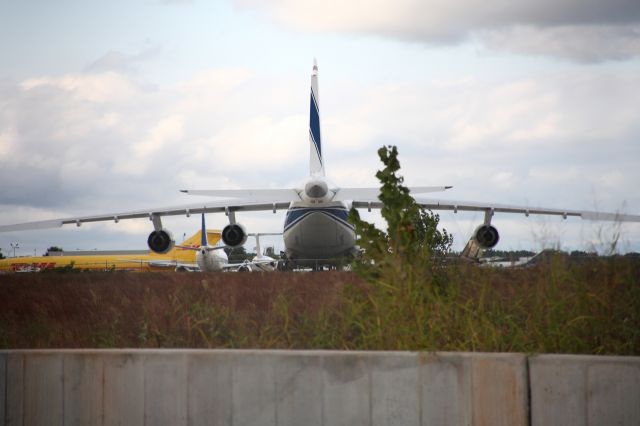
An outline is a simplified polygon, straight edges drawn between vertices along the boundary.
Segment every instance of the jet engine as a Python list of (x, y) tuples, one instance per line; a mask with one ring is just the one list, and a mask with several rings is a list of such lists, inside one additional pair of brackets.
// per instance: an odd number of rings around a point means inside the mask
[(484, 224), (477, 227), (473, 235), (473, 238), (482, 249), (490, 249), (496, 246), (499, 240), (499, 234), (497, 230), (494, 226)]
[(247, 234), (245, 228), (241, 224), (235, 223), (234, 224), (230, 224), (224, 227), (221, 237), (225, 245), (232, 247), (237, 247), (241, 246), (246, 242), (247, 238)]
[(148, 240), (148, 245), (151, 250), (156, 253), (160, 254), (164, 254), (168, 252), (173, 248), (175, 243), (171, 234), (168, 230), (161, 229), (159, 230), (155, 230), (149, 235)]

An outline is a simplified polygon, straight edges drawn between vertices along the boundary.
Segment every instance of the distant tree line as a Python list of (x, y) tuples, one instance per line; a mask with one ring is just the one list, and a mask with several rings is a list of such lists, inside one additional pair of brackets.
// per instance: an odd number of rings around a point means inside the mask
[(229, 263), (241, 263), (247, 260), (251, 260), (255, 255), (255, 253), (251, 253), (247, 252), (244, 246), (243, 246), (233, 248), (227, 247), (223, 249), (228, 257)]
[(56, 246), (53, 246), (49, 247), (44, 255), (44, 256), (48, 256), (50, 252), (61, 252), (64, 250), (60, 247)]
[(533, 257), (536, 253), (531, 251), (525, 250), (499, 250), (489, 249), (484, 251), (483, 257), (488, 257), (492, 258), (495, 257), (508, 260), (517, 260), (522, 257)]
[[(490, 249), (484, 251), (483, 257), (488, 258), (498, 258), (505, 261), (515, 261), (522, 257), (532, 257), (538, 253), (526, 250), (496, 250)], [(546, 252), (551, 251), (574, 258), (591, 258), (600, 256), (596, 251), (589, 251), (575, 250), (571, 251), (553, 250), (543, 250)], [(629, 252), (623, 256), (630, 257), (640, 257), (640, 253), (634, 252)]]

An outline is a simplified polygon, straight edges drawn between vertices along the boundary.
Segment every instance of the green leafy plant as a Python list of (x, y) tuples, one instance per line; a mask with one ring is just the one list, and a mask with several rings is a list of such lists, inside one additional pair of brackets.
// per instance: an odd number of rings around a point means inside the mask
[(448, 302), (455, 289), (446, 285), (448, 278), (443, 267), (446, 255), (450, 252), (452, 237), (447, 231), (438, 229), (439, 216), (421, 207), (411, 196), (402, 176), (397, 175), (400, 168), (397, 147), (385, 146), (378, 150), (378, 154), (385, 167), (376, 174), (381, 184), (379, 199), (384, 204), (380, 212), (387, 223), (387, 231), (380, 230), (372, 224), (361, 219), (357, 210), (351, 209), (349, 217), (355, 228), (357, 242), (363, 253), (354, 264), (354, 271), (370, 284), (369, 288), (356, 288), (345, 294), (347, 310), (357, 311), (358, 315), (345, 316), (347, 329), (354, 333), (354, 345), (365, 348), (385, 347), (391, 349), (425, 348), (430, 349), (435, 347), (433, 327), (440, 327), (440, 322), (434, 320), (434, 312)]
[(390, 270), (403, 279), (409, 274), (414, 273), (423, 274), (440, 265), (445, 257), (450, 251), (453, 240), (451, 235), (445, 230), (440, 231), (437, 227), (439, 223), (439, 216), (421, 207), (411, 196), (407, 187), (403, 185), (404, 178), (397, 173), (400, 169), (397, 147), (393, 146), (384, 146), (378, 150), (378, 154), (385, 167), (376, 174), (381, 184), (379, 200), (383, 203), (381, 213), (388, 226), (386, 232), (377, 228), (372, 224), (361, 219), (357, 210), (352, 207), (348, 219), (354, 224), (357, 237), (357, 243), (362, 250), (362, 255), (356, 264), (356, 271), (366, 278), (380, 276), (385, 270)]

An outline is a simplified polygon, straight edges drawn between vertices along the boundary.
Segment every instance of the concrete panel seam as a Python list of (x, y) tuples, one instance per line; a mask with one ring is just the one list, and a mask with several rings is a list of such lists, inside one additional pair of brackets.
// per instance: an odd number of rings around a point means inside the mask
[(525, 356), (525, 370), (526, 392), (526, 397), (525, 404), (526, 402), (527, 423), (528, 426), (532, 426), (532, 416), (531, 401), (532, 395), (531, 383), (530, 356)]
[(65, 412), (65, 362), (66, 356), (63, 355), (62, 358), (61, 379), (62, 397), (61, 401), (62, 407), (62, 425), (66, 425)]
[(26, 362), (27, 357), (24, 355), (21, 356), (22, 373), (21, 394), (22, 392), (21, 406), (22, 404), (21, 414), (22, 418), (21, 419), (21, 424), (25, 425), (24, 424), (26, 409), (26, 384), (25, 382), (27, 366), (26, 368)]
[(2, 368), (4, 372), (3, 376), (2, 391), (3, 391), (2, 400), (3, 407), (2, 414), (2, 425), (6, 425), (7, 421), (8, 399), (7, 394), (8, 394), (7, 390), (8, 384), (8, 355), (3, 353), (1, 357), (4, 364)]
[(369, 426), (373, 426), (373, 385), (372, 370), (371, 368), (367, 368), (368, 386), (368, 399), (369, 421)]
[(186, 423), (189, 424), (190, 418), (190, 399), (191, 397), (189, 381), (189, 375), (191, 368), (191, 357), (185, 353), (184, 357), (186, 381), (187, 381), (186, 385), (185, 394), (186, 394), (185, 403)]
[(233, 409), (234, 405), (235, 381), (235, 369), (232, 363), (230, 374), (230, 388), (231, 386), (230, 393), (230, 404), (231, 408), (230, 413), (230, 422), (231, 426), (233, 426), (235, 421), (235, 410)]
[(418, 379), (416, 385), (417, 389), (416, 390), (417, 394), (418, 408), (418, 416), (419, 424), (422, 424), (423, 414), (423, 394), (422, 390), (423, 384), (423, 377), (422, 368), (423, 362), (421, 352), (416, 355), (416, 359), (417, 377)]

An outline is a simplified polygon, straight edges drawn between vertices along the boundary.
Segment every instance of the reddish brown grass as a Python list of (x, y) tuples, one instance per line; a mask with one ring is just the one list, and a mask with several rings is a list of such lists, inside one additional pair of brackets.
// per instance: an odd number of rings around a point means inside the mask
[(374, 283), (365, 283), (354, 274), (345, 272), (299, 273), (45, 273), (0, 275), (0, 348), (178, 347), (201, 348), (284, 348), (451, 350), (585, 353), (640, 355), (640, 261), (622, 258), (598, 259), (584, 263), (573, 263), (561, 256), (532, 268), (501, 270), (462, 264), (449, 266), (437, 277), (415, 278), (411, 285), (383, 275)]
[(292, 314), (316, 315), (320, 310), (336, 308), (339, 303), (340, 291), (345, 282), (359, 282), (358, 278), (349, 273), (333, 272), (315, 273), (126, 273), (108, 273), (14, 274), (0, 276), (0, 346), (14, 348), (67, 347), (141, 347), (166, 346), (208, 347), (233, 345), (229, 335), (221, 336), (221, 341), (204, 339), (198, 329), (205, 321), (207, 326), (226, 323), (227, 333), (242, 331), (245, 336), (235, 336), (238, 346), (257, 347), (266, 326), (274, 327), (281, 323), (278, 310), (285, 307), (278, 300), (286, 301), (286, 309)]

